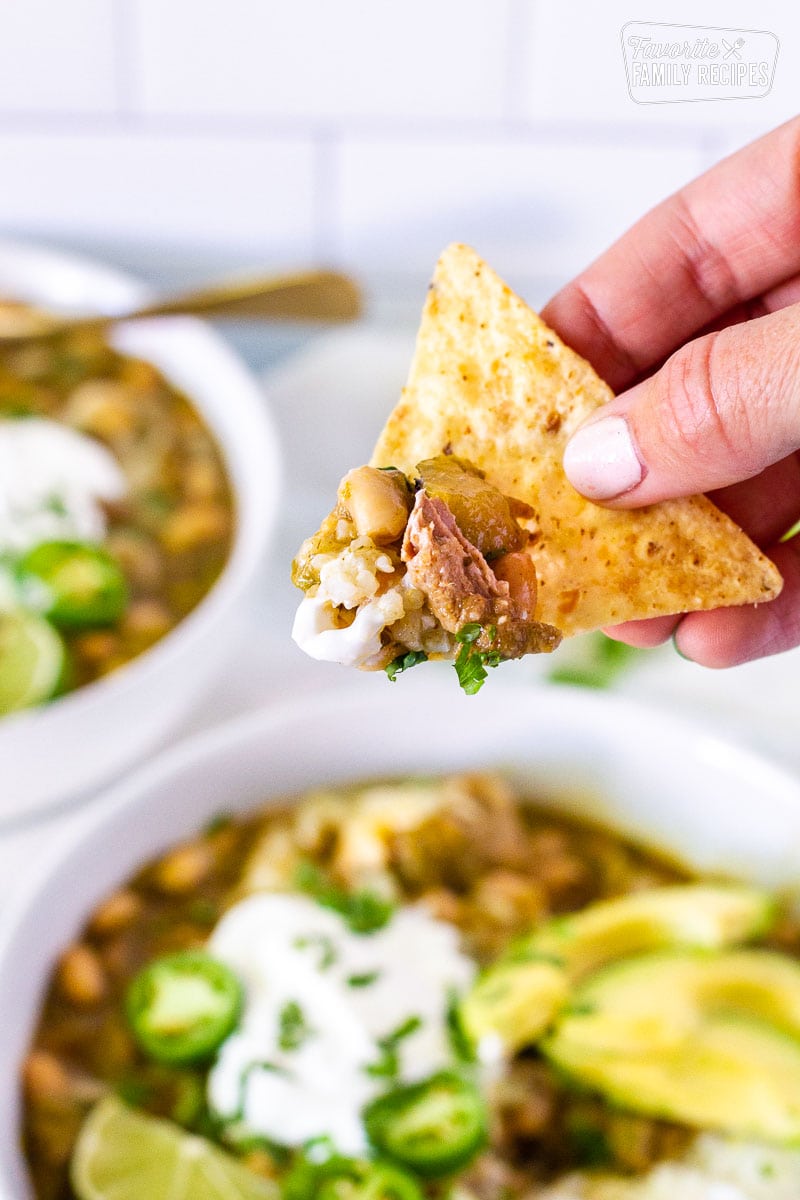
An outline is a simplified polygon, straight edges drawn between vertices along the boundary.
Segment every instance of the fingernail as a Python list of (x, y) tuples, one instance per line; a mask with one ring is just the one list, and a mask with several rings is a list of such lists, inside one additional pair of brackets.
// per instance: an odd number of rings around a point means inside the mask
[(675, 651), (680, 658), (687, 662), (694, 663), (694, 660), (682, 651), (678, 643), (678, 635), (680, 626), (677, 626), (672, 636), (672, 644)]
[(608, 416), (584, 426), (575, 433), (567, 444), (563, 460), (564, 469), (570, 482), (580, 493), (593, 500), (608, 500), (623, 494), (641, 482), (644, 471), (633, 444), (627, 421), (620, 416)]

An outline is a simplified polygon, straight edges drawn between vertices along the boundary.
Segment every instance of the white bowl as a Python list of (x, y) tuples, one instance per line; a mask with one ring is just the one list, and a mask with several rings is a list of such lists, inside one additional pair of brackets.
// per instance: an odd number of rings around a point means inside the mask
[[(235, 493), (237, 522), (231, 556), (215, 586), (192, 613), (161, 641), (113, 675), (68, 694), (43, 707), (0, 718), (0, 820), (25, 817), (42, 808), (89, 791), (127, 767), (170, 731), (196, 700), (222, 666), (254, 584), (277, 510), (279, 458), (276, 435), (258, 384), (227, 344), (203, 323), (187, 318), (120, 324), (111, 339), (118, 348), (150, 360), (191, 397), (220, 443)], [(147, 296), (143, 285), (125, 274), (82, 259), (0, 239), (0, 293), (58, 308), (86, 311), (119, 312)]]
[(19, 1148), (19, 1069), (31, 1037), (49, 970), (61, 949), (73, 938), (98, 901), (145, 862), (200, 828), (220, 811), (242, 811), (319, 786), (355, 780), (486, 767), (503, 769), (530, 791), (541, 792), (551, 805), (596, 819), (706, 871), (721, 872), (779, 887), (800, 881), (800, 783), (758, 757), (676, 719), (611, 698), (567, 689), (520, 689), (494, 680), (477, 700), (454, 694), (452, 680), (410, 678), (391, 687), (376, 679), (374, 689), (330, 694), (292, 706), (264, 710), (177, 746), (121, 784), (81, 818), (68, 843), (59, 847), (0, 922), (0, 1195), (15, 1200), (30, 1196)]

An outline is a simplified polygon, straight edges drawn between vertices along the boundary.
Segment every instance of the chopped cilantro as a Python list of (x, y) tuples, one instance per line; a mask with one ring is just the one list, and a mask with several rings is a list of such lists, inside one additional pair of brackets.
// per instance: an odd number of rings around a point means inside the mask
[(385, 672), (390, 681), (394, 682), (399, 674), (420, 663), (427, 661), (428, 657), (424, 651), (408, 651), (407, 653), (399, 655), (386, 666)]
[(352, 988), (361, 988), (370, 986), (376, 982), (380, 975), (380, 971), (374, 970), (372, 971), (348, 976), (346, 981), (348, 986)]
[(466, 1064), (475, 1062), (476, 1058), (475, 1046), (465, 1030), (461, 1019), (460, 998), (457, 990), (453, 988), (448, 992), (448, 1004), (446, 1012), (446, 1026), (449, 1043), (454, 1056), (458, 1061)]
[(279, 1014), (279, 1031), (278, 1044), (280, 1049), (286, 1052), (292, 1052), (298, 1050), (315, 1032), (308, 1023), (301, 1007), (297, 1002), (292, 1000), (287, 1002), (282, 1008)]
[(323, 1134), (311, 1138), (303, 1144), (302, 1153), (309, 1162), (322, 1163), (326, 1162), (337, 1155), (336, 1146), (330, 1135)]
[(422, 1019), (417, 1015), (411, 1015), (394, 1030), (378, 1039), (377, 1045), (381, 1053), (379, 1059), (365, 1068), (367, 1074), (373, 1077), (396, 1081), (400, 1072), (399, 1048), (402, 1042), (422, 1027)]
[(259, 1060), (249, 1064), (246, 1070), (246, 1074), (248, 1075), (256, 1070), (261, 1070), (270, 1073), (289, 1077), (290, 1073), (284, 1066), (271, 1060)]
[[(460, 645), (454, 664), (461, 688), (468, 695), (474, 695), (480, 690), (487, 677), (487, 668), (496, 668), (504, 658), (497, 650), (480, 650), (476, 644), (484, 631), (480, 624), (473, 622), (463, 626), (454, 637)], [(497, 628), (490, 626), (485, 631), (490, 642), (494, 640)]]
[(324, 971), (330, 968), (337, 961), (338, 955), (334, 942), (329, 936), (322, 934), (311, 934), (298, 937), (293, 941), (293, 946), (298, 949), (305, 949), (312, 948), (319, 950), (318, 970)]
[(224, 1140), (230, 1144), (236, 1144), (239, 1130), (243, 1128), (247, 1086), (251, 1075), (260, 1070), (288, 1077), (292, 1074), (283, 1066), (271, 1060), (253, 1060), (245, 1066), (238, 1079), (238, 1103), (235, 1112), (226, 1118), (206, 1110), (204, 1125), (200, 1128), (195, 1122), (194, 1131), (215, 1140)]
[(586, 1119), (575, 1116), (568, 1124), (567, 1135), (569, 1143), (578, 1165), (587, 1168), (608, 1167), (615, 1160), (605, 1132)]
[(353, 932), (363, 934), (369, 934), (385, 926), (392, 917), (395, 907), (393, 903), (366, 889), (362, 889), (348, 896), (346, 904), (339, 910)]
[(320, 868), (307, 861), (300, 863), (295, 874), (295, 883), (298, 889), (313, 897), (320, 905), (338, 912), (354, 933), (369, 934), (385, 926), (393, 914), (395, 907), (392, 902), (367, 889), (363, 889), (350, 893), (333, 883)]
[(464, 625), (459, 632), (455, 635), (456, 641), (462, 644), (467, 645), (473, 644), (480, 636), (482, 631), (482, 627), (478, 622), (473, 622)]
[(397, 1028), (382, 1038), (379, 1043), (381, 1046), (388, 1045), (395, 1047), (422, 1027), (423, 1022), (421, 1017), (417, 1015), (410, 1015), (406, 1020), (401, 1023)]
[(59, 517), (65, 517), (67, 514), (67, 508), (63, 497), (57, 493), (52, 493), (46, 498), (44, 506), (47, 512)]

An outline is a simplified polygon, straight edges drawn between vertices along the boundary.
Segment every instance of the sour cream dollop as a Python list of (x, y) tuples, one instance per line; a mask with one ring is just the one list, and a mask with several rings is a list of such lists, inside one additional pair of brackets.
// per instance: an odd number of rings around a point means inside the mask
[(314, 659), (358, 667), (365, 666), (382, 652), (381, 633), (390, 624), (403, 617), (404, 608), (396, 588), (358, 607), (351, 625), (338, 627), (334, 609), (329, 599), (321, 594), (304, 598), (297, 609), (292, 631), (292, 638), (303, 651)]
[(226, 914), (209, 940), (208, 951), (231, 967), (244, 982), (247, 1002), (239, 1028), (224, 1042), (208, 1080), (209, 1103), (217, 1114), (229, 1118), (239, 1112), (247, 1129), (290, 1147), (319, 1136), (329, 1136), (341, 1153), (360, 1154), (366, 1147), (360, 1113), (366, 1103), (389, 1086), (387, 1078), (371, 1074), (369, 1068), (385, 1059), (385, 1039), (406, 1029), (396, 1042), (397, 1077), (405, 1082), (420, 1079), (453, 1062), (447, 1018), (453, 990), (464, 991), (475, 975), (474, 963), (459, 949), (457, 930), (416, 907), (399, 910), (385, 927), (368, 935), (354, 934), (339, 915), (304, 896), (262, 893), (243, 900)]
[(106, 531), (106, 520), (101, 504), (121, 499), (127, 491), (126, 479), (117, 461), (108, 449), (96, 440), (66, 426), (44, 418), (0, 419), (0, 553), (21, 553), (45, 541), (58, 540), (102, 541)]

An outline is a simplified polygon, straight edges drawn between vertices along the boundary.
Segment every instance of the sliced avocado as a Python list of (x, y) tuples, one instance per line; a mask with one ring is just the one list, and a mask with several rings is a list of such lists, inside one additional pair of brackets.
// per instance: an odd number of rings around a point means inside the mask
[(571, 1005), (541, 1048), (550, 1061), (580, 1085), (596, 1090), (613, 1103), (633, 1112), (675, 1120), (688, 1125), (781, 1142), (800, 1141), (800, 963), (768, 950), (734, 950), (717, 952), (681, 951), (638, 956), (605, 968), (578, 989)]
[(499, 1039), (505, 1053), (510, 1054), (535, 1041), (544, 1034), (568, 999), (569, 982), (563, 968), (545, 961), (522, 963), (496, 964), (481, 975), (462, 1002), (460, 1012), (462, 1027), (468, 1036), (477, 1045), (493, 1035)]
[(553, 1037), (547, 1048), (552, 1062), (581, 1086), (591, 1088), (622, 1109), (703, 1129), (712, 1129), (731, 1135), (785, 1144), (800, 1143), (800, 1046), (795, 1040), (765, 1024), (740, 1018), (721, 1017), (709, 1022), (702, 1032), (667, 1054), (630, 1055), (587, 1054)]
[(785, 955), (765, 949), (742, 949), (716, 952), (678, 950), (627, 958), (596, 973), (575, 991), (572, 1003), (558, 1024), (556, 1038), (588, 1053), (627, 1054), (670, 1052), (703, 1027), (710, 1018), (734, 1016), (761, 1021), (800, 1041), (800, 963)]
[(683, 947), (718, 948), (751, 940), (765, 934), (775, 920), (776, 911), (774, 898), (758, 889), (736, 884), (688, 884), (661, 887), (594, 904), (574, 915), (554, 919), (513, 945), (507, 956), (510, 961), (522, 962), (543, 957), (561, 964), (574, 982), (604, 965), (617, 959), (662, 948)]
[(663, 887), (592, 905), (577, 914), (553, 919), (515, 944), (499, 962), (485, 971), (462, 1002), (461, 1016), (465, 1031), (477, 1042), (491, 1033), (498, 1034), (508, 1055), (531, 1043), (543, 1034), (566, 1002), (568, 986), (603, 965), (629, 955), (676, 946), (715, 948), (761, 936), (774, 921), (775, 905), (769, 894), (746, 886), (690, 884)]

